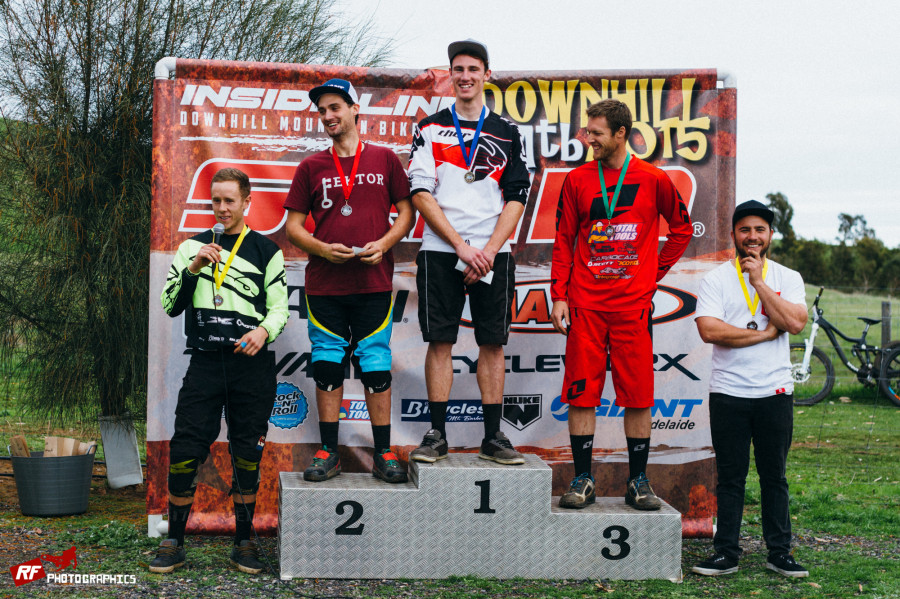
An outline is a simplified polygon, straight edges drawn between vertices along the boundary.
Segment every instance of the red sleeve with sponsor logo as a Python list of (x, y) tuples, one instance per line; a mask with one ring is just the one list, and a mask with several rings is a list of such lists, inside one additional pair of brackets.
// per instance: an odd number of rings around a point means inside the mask
[[(603, 200), (597, 162), (588, 163), (572, 171), (564, 184), (558, 212), (558, 224), (553, 256), (551, 293), (554, 300), (567, 299), (571, 307), (605, 311), (622, 311), (649, 304), (655, 290), (659, 265), (658, 246), (660, 206), (664, 206), (671, 229), (675, 229), (674, 241), (666, 244), (666, 270), (679, 258), (690, 239), (690, 220), (685, 208), (682, 214), (677, 207), (683, 205), (666, 174), (645, 162), (633, 157), (621, 189), (611, 223), (614, 230), (610, 235), (607, 230), (610, 223)], [(610, 203), (618, 182), (619, 170), (603, 169)], [(660, 187), (665, 187), (666, 198), (660, 200)]]

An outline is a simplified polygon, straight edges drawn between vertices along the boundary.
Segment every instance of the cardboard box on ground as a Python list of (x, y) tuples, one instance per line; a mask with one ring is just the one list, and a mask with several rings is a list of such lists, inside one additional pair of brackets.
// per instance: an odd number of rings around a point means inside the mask
[[(43, 457), (61, 457), (77, 455), (84, 455), (90, 452), (96, 445), (96, 441), (84, 442), (71, 438), (49, 436), (45, 438), (45, 445)], [(25, 437), (21, 435), (16, 435), (10, 439), (10, 450), (12, 455), (18, 457), (31, 457), (31, 453), (28, 447)]]

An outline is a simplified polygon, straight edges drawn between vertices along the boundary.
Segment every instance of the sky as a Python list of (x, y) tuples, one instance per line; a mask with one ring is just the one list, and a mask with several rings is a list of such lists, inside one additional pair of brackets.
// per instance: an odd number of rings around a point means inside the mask
[(838, 236), (838, 213), (861, 214), (889, 248), (900, 247), (900, 186), (892, 180), (900, 168), (900, 41), (900, 2), (862, 0), (852, 3), (824, 0), (814, 2), (759, 0), (755, 2), (578, 0), (566, 1), (379, 0), (377, 5), (370, 0), (339, 0), (338, 7), (369, 22), (378, 33), (395, 39), (396, 47), (390, 67), (418, 69), (447, 64), (446, 47), (452, 41), (471, 37), (487, 44), (493, 70), (648, 69), (716, 68), (736, 76), (738, 97), (736, 202), (755, 199), (765, 202), (766, 193), (783, 192), (794, 208), (793, 228), (800, 237), (831, 242)]

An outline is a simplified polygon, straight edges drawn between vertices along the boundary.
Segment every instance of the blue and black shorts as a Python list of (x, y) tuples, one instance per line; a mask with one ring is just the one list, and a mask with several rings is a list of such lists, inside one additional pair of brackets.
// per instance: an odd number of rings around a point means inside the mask
[(392, 313), (393, 301), (390, 291), (372, 293), (343, 295), (307, 295), (308, 329), (312, 350), (312, 363), (320, 361), (344, 363), (352, 352), (362, 372), (391, 371), (391, 352), (389, 344), (392, 330)]

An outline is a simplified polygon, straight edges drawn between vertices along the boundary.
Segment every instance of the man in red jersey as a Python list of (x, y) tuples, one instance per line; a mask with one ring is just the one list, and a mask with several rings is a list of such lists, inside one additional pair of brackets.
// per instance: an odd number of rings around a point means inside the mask
[[(626, 503), (639, 510), (658, 510), (661, 504), (646, 476), (654, 396), (652, 359), (651, 302), (659, 281), (684, 252), (693, 233), (688, 210), (668, 176), (661, 170), (631, 155), (626, 148), (633, 121), (629, 108), (619, 100), (607, 99), (589, 107), (587, 132), (594, 159), (569, 173), (564, 183), (557, 213), (557, 231), (554, 245), (551, 271), (552, 321), (558, 331), (567, 336), (565, 375), (561, 400), (569, 404), (568, 419), (575, 474), (569, 490), (561, 497), (560, 507), (582, 508), (595, 501), (595, 486), (591, 471), (596, 406), (600, 406), (608, 355), (611, 361), (616, 405), (623, 407), (629, 462)], [(666, 219), (670, 232), (662, 250), (658, 252), (659, 217)]]
[[(284, 205), (288, 212), (286, 231), (291, 242), (309, 254), (305, 277), (308, 323), (322, 448), (315, 455), (303, 478), (308, 481), (323, 481), (338, 475), (341, 470), (337, 449), (339, 420), (346, 361), (351, 350), (357, 360), (372, 426), (375, 449), (373, 475), (391, 483), (405, 483), (408, 475), (390, 448), (391, 370), (392, 281), (393, 263), (391, 248), (409, 232), (413, 219), (408, 180), (400, 162), (390, 149), (361, 142), (356, 123), (359, 111), (357, 93), (350, 82), (335, 78), (309, 91), (311, 101), (316, 104), (322, 124), (333, 143), (332, 148), (311, 155), (298, 166)], [(305, 229), (306, 216), (311, 215), (316, 225), (314, 237)], [(388, 218), (392, 204), (399, 214), (392, 226)]]

